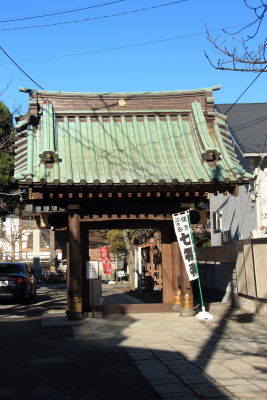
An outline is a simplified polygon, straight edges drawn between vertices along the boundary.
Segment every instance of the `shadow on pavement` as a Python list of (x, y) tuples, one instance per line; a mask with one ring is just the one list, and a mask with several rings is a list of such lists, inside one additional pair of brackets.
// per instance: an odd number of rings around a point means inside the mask
[[(153, 337), (149, 338), (148, 345), (142, 344), (142, 338), (146, 338), (148, 323), (145, 319), (138, 336), (133, 335), (133, 326), (139, 320), (132, 315), (115, 315), (105, 318), (92, 320), (81, 326), (40, 328), (41, 314), (49, 309), (62, 310), (66, 305), (65, 287), (61, 285), (39, 288), (35, 304), (29, 306), (0, 303), (1, 314), (0, 323), (0, 338), (3, 351), (2, 358), (4, 367), (1, 371), (2, 383), (0, 387), (0, 398), (11, 399), (87, 400), (87, 399), (104, 400), (112, 398), (118, 400), (184, 399), (231, 399), (240, 398), (237, 393), (230, 392), (222, 382), (235, 378), (239, 372), (225, 366), (225, 362), (241, 355), (256, 357), (258, 353), (248, 346), (245, 351), (237, 348), (227, 346), (224, 337), (227, 324), (233, 313), (230, 308), (214, 326), (212, 322), (193, 322), (193, 329), (188, 325), (188, 338), (185, 331), (186, 319), (179, 319), (181, 332), (176, 328), (172, 346), (163, 346), (165, 331), (163, 322), (157, 333), (163, 342), (153, 346)], [(207, 339), (202, 346), (197, 339), (198, 327), (207, 324)], [(267, 371), (258, 359), (254, 366), (263, 374)], [(217, 361), (215, 355), (221, 351), (222, 359)], [(155, 314), (155, 322), (164, 315)], [(16, 373), (11, 373), (16, 365)]]

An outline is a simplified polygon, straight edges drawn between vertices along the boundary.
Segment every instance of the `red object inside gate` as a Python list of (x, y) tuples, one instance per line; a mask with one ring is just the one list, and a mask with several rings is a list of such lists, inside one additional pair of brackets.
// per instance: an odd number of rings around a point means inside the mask
[(112, 267), (110, 259), (109, 251), (109, 247), (101, 247), (99, 248), (100, 256), (102, 261), (103, 269), (105, 274), (111, 274), (112, 272)]

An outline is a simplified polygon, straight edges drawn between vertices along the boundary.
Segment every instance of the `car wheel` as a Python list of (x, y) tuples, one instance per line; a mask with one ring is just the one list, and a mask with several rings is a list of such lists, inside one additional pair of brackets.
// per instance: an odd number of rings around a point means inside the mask
[(34, 292), (31, 297), (34, 298), (36, 297), (36, 288), (35, 286)]

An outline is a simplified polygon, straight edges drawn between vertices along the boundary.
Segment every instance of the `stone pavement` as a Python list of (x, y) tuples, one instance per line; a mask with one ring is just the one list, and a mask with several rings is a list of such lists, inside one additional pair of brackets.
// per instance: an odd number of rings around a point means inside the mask
[(120, 304), (142, 304), (143, 302), (137, 299), (122, 292), (124, 288), (125, 290), (129, 285), (127, 281), (127, 283), (107, 284), (102, 284), (102, 303), (103, 305)]
[(76, 340), (84, 346), (97, 346), (104, 348), (124, 347), (142, 374), (149, 382), (162, 399), (183, 399), (187, 400), (206, 399), (229, 399), (233, 400), (242, 399), (267, 399), (267, 386), (266, 339), (255, 347), (252, 339), (251, 343), (228, 336), (227, 332), (223, 333), (224, 319), (215, 321), (215, 329), (209, 329), (213, 322), (207, 322), (201, 321), (194, 317), (181, 317), (176, 313), (111, 315), (100, 318), (90, 318), (75, 324), (70, 321), (67, 323), (72, 325)]
[[(267, 344), (266, 325), (257, 326), (256, 323), (247, 323), (254, 317), (249, 314), (243, 315), (241, 311), (237, 316), (232, 308), (214, 315), (214, 320), (201, 321), (194, 317), (182, 317), (176, 313), (109, 315), (102, 318), (87, 318), (81, 321), (70, 321), (66, 319), (66, 314), (60, 310), (56, 313), (50, 312), (43, 315), (42, 326), (72, 326), (76, 341), (84, 347), (113, 348), (124, 347), (141, 373), (148, 381), (162, 399), (177, 399), (194, 400), (199, 399), (216, 400), (227, 399), (236, 400), (267, 399)], [(107, 284), (106, 296), (116, 296), (116, 289)], [(113, 297), (113, 301), (132, 301), (127, 294), (120, 294), (124, 300)]]
[(180, 317), (176, 314), (135, 314), (124, 316), (108, 316), (102, 319), (92, 319), (82, 326), (77, 326), (73, 328), (77, 340), (81, 340), (88, 346), (96, 345), (104, 347), (115, 346), (123, 346), (135, 363), (140, 371), (163, 399), (172, 399), (183, 398), (187, 400), (200, 399), (262, 399), (267, 398), (266, 361), (266, 353), (260, 354), (248, 348), (244, 343), (223, 337), (219, 333), (208, 330), (204, 323), (193, 317), (186, 318)]

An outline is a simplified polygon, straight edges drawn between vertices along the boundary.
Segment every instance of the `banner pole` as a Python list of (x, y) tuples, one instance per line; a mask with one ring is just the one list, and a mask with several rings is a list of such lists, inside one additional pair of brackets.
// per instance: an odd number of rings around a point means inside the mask
[(193, 249), (195, 261), (196, 270), (198, 275), (198, 284), (199, 288), (202, 311), (203, 312), (200, 312), (195, 316), (199, 319), (213, 319), (213, 316), (207, 312), (205, 311), (205, 307), (203, 299), (202, 290), (199, 273), (198, 263), (196, 257), (196, 251), (194, 238), (192, 230), (192, 226), (191, 222), (190, 213), (191, 212), (187, 211), (187, 216), (190, 229), (190, 231), (191, 241), (193, 245)]
[(203, 298), (201, 284), (200, 280), (199, 273), (198, 263), (196, 257), (196, 253), (194, 237), (192, 231), (192, 227), (190, 215), (190, 212), (187, 213), (190, 230), (191, 242), (192, 240), (194, 255), (195, 259), (195, 263), (196, 269), (198, 276), (198, 283), (200, 295), (201, 303), (202, 307), (204, 307), (204, 303)]

